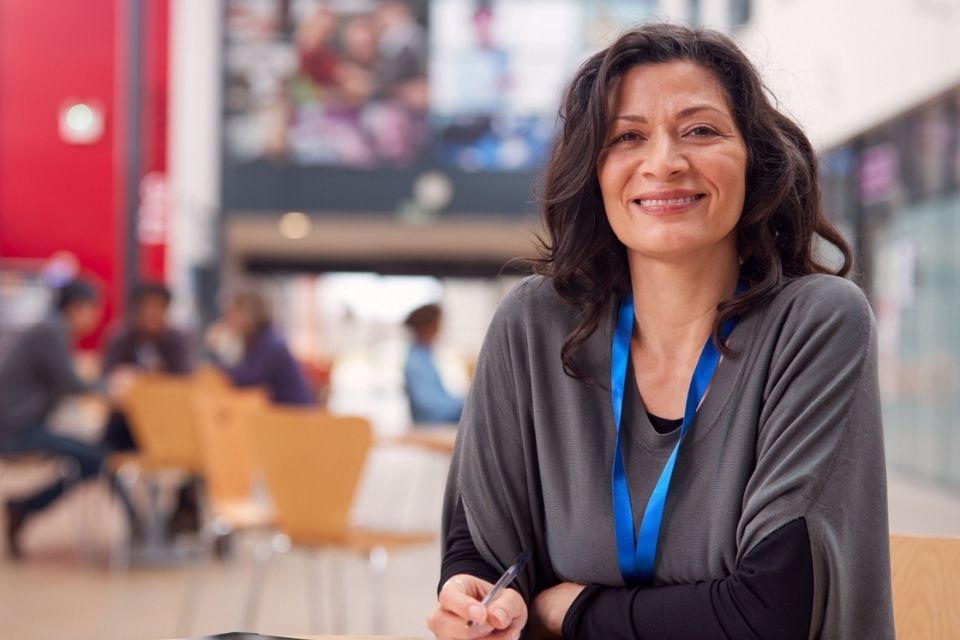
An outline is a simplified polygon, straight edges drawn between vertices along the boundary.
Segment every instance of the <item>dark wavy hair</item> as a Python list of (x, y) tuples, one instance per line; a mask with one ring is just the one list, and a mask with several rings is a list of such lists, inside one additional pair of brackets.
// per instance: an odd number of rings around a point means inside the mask
[[(712, 72), (724, 87), (734, 119), (748, 150), (744, 207), (736, 230), (742, 277), (750, 284), (748, 291), (719, 303), (713, 336), (726, 356), (735, 355), (719, 340), (721, 324), (729, 317), (746, 315), (774, 297), (787, 279), (818, 272), (847, 276), (852, 268), (852, 250), (822, 212), (817, 161), (812, 146), (800, 127), (771, 103), (758, 71), (732, 40), (719, 32), (665, 23), (649, 23), (623, 33), (612, 45), (589, 58), (579, 69), (566, 91), (559, 116), (562, 129), (551, 154), (543, 182), (541, 201), (545, 235), (540, 237), (540, 256), (530, 261), (534, 271), (550, 278), (557, 293), (576, 312), (577, 324), (565, 340), (560, 354), (567, 374), (586, 379), (575, 363), (575, 353), (607, 317), (609, 311), (630, 289), (626, 249), (611, 229), (605, 213), (598, 177), (598, 162), (607, 137), (609, 118), (609, 99), (617, 80), (638, 64), (690, 61)], [(833, 244), (842, 256), (842, 266), (834, 269), (816, 258), (817, 237)]]

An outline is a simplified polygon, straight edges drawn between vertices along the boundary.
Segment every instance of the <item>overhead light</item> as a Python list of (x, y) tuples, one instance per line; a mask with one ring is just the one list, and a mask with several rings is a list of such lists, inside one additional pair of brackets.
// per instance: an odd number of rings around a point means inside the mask
[(447, 175), (438, 171), (429, 171), (419, 175), (416, 179), (413, 186), (413, 194), (416, 204), (429, 211), (438, 212), (450, 204), (454, 195), (453, 184)]
[(312, 226), (310, 218), (302, 212), (288, 212), (281, 217), (278, 224), (280, 234), (285, 237), (292, 240), (298, 240), (306, 237), (310, 234)]
[(62, 140), (69, 144), (92, 144), (97, 142), (103, 137), (105, 116), (101, 106), (96, 100), (68, 100), (62, 104), (59, 113), (59, 133)]

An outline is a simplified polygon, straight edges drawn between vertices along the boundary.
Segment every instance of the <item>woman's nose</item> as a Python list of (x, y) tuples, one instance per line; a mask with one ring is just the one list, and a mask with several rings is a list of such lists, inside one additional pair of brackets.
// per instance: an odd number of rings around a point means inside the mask
[(658, 135), (651, 138), (645, 148), (642, 162), (638, 168), (648, 177), (664, 180), (683, 173), (689, 168), (689, 162), (683, 150), (677, 141), (668, 135)]

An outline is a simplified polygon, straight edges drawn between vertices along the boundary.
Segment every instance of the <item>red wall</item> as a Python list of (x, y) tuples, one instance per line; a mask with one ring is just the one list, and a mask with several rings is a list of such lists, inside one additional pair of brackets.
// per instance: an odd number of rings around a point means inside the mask
[[(0, 257), (47, 258), (56, 250), (68, 250), (77, 255), (84, 270), (99, 277), (106, 284), (108, 307), (104, 325), (123, 301), (125, 266), (126, 104), (128, 0), (0, 0)], [(166, 170), (166, 118), (167, 0), (146, 0), (145, 17), (149, 18), (144, 50), (143, 169)], [(97, 100), (105, 110), (105, 135), (92, 145), (70, 145), (59, 139), (58, 114), (64, 100)], [(162, 275), (163, 248), (153, 247), (143, 256), (140, 267), (146, 275)]]

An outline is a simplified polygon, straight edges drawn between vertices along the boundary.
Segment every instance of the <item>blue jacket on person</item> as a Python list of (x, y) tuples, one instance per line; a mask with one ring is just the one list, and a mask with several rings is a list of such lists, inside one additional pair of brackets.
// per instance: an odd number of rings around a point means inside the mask
[(410, 349), (404, 368), (405, 390), (409, 400), (414, 423), (445, 423), (458, 422), (463, 409), (464, 400), (449, 393), (444, 386), (433, 359), (433, 353), (429, 346), (416, 342)]

